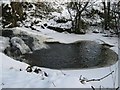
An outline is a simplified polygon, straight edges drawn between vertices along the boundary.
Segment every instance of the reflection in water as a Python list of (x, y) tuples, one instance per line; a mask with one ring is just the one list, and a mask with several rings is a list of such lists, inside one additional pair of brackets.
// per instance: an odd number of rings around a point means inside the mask
[(118, 59), (118, 58), (117, 54), (113, 51), (98, 44), (92, 41), (82, 41), (80, 42), (69, 44), (54, 43), (45, 43), (50, 47), (47, 49), (43, 49), (34, 51), (32, 54), (26, 54), (25, 57), (29, 62), (29, 64), (38, 66), (43, 67), (51, 68), (56, 69), (73, 69), (86, 68), (90, 68), (99, 67), (108, 66), (114, 64)]

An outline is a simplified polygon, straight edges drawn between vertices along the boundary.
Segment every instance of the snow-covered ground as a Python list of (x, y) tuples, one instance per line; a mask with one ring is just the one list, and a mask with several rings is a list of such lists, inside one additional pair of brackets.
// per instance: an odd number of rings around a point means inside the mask
[[(91, 88), (91, 90), (94, 90), (90, 87), (92, 86), (95, 88), (113, 88), (118, 87), (118, 62), (112, 66), (100, 68), (91, 69), (87, 69), (67, 70), (56, 70), (47, 68), (37, 67), (36, 66), (33, 68), (40, 68), (42, 71), (38, 74), (34, 73), (36, 72), (30, 72), (32, 73), (27, 72), (26, 69), (29, 65), (23, 62), (18, 61), (11, 58), (2, 53), (7, 46), (9, 46), (9, 38), (7, 38), (0, 36), (0, 88)], [(115, 46), (109, 49), (111, 49), (115, 51), (118, 55), (118, 37), (103, 37), (104, 34), (100, 33), (97, 34), (93, 33), (88, 33), (84, 35), (70, 34), (66, 32), (61, 33), (51, 30), (50, 30), (45, 27), (45, 29), (41, 29), (40, 25), (42, 25), (46, 23), (53, 26), (58, 27), (66, 28), (70, 27), (71, 23), (70, 21), (65, 24), (66, 23), (56, 23), (55, 19), (57, 20), (59, 16), (59, 18), (65, 17), (66, 19), (70, 19), (70, 16), (67, 9), (66, 10), (65, 6), (62, 6), (63, 10), (62, 13), (52, 12), (52, 16), (55, 16), (55, 18), (49, 20), (41, 20), (38, 18), (33, 18), (35, 17), (29, 18), (27, 18), (26, 22), (22, 21), (26, 24), (24, 25), (30, 26), (31, 24), (31, 22), (37, 21), (41, 21), (43, 22), (39, 22), (38, 25), (34, 25), (33, 27), (37, 29), (37, 31), (33, 30), (29, 29), (31, 28), (20, 27), (14, 28), (14, 34), (21, 34), (23, 33), (30, 36), (37, 38), (38, 41), (39, 39), (39, 43), (34, 42), (35, 45), (37, 45), (33, 48), (37, 49), (44, 48), (46, 47), (44, 43), (45, 42), (53, 42), (57, 41), (61, 43), (72, 43), (77, 41), (88, 40), (94, 41), (100, 43), (100, 44), (104, 42)], [(112, 72), (113, 71), (114, 71), (112, 74), (100, 81), (94, 81), (81, 83), (80, 79), (79, 81), (81, 75), (82, 75), (82, 79), (84, 78), (89, 80), (94, 79), (98, 79), (103, 77), (107, 75)], [(34, 12), (34, 10), (30, 10), (30, 12), (26, 11), (27, 15), (29, 16), (30, 13), (31, 12)], [(92, 22), (101, 21), (98, 19), (100, 18), (96, 16), (96, 20), (95, 21), (93, 20)], [(98, 9), (96, 4), (93, 8), (95, 8), (101, 11), (101, 9), (99, 6)], [(5, 0), (1, 2), (10, 3), (10, 1), (9, 0)], [(47, 78), (44, 74), (45, 71), (48, 75), (48, 77)], [(89, 23), (89, 21), (90, 20), (85, 18), (86, 21), (87, 19)], [(58, 6), (59, 5), (54, 5), (54, 7)], [(33, 0), (29, 0), (27, 1), (31, 1)], [(55, 2), (54, 0), (51, 1)], [(21, 50), (24, 49), (23, 47)], [(99, 1), (100, 0), (96, 1), (99, 2)], [(32, 8), (35, 9), (35, 7)], [(21, 44), (24, 46), (23, 44), (25, 43)]]
[[(100, 68), (92, 69), (86, 69), (68, 70), (57, 70), (39, 67), (42, 71), (38, 74), (34, 73), (35, 72), (30, 73), (26, 71), (26, 69), (28, 65), (23, 62), (20, 62), (13, 59), (0, 52), (0, 73), (1, 71), (0, 78), (1, 79), (0, 86), (2, 88), (91, 88), (91, 86), (95, 87), (96, 88), (113, 88), (118, 87), (118, 63), (115, 64), (109, 67)], [(62, 43), (70, 43), (83, 40), (88, 40), (95, 41), (99, 43), (103, 43), (101, 40), (111, 45), (113, 45), (115, 46), (110, 49), (114, 50), (118, 55), (118, 38), (116, 37), (105, 37), (101, 36), (104, 34), (99, 34), (89, 33), (84, 35), (80, 35), (64, 33), (59, 33), (48, 29), (44, 29), (38, 28), (36, 29), (40, 32), (25, 28), (24, 27), (20, 28), (16, 27), (14, 32), (17, 33), (25, 33), (34, 37), (38, 37), (38, 38), (41, 42), (48, 41), (58, 41)], [(112, 74), (100, 81), (93, 81), (89, 82), (81, 83), (79, 79), (82, 74), (82, 78), (84, 77), (89, 80), (92, 79), (98, 79), (103, 77), (113, 71), (114, 71)], [(8, 39), (6, 39), (2, 37), (0, 37), (0, 44), (2, 47), (6, 44)], [(46, 72), (48, 75), (48, 77), (45, 77), (43, 73)], [(2, 48), (2, 52), (3, 50), (4, 48)]]

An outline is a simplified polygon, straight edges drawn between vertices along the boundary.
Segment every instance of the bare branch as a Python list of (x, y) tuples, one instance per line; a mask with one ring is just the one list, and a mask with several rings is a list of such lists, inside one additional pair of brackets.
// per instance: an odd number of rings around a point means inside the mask
[(90, 87), (94, 90), (96, 89), (92, 86)]
[(90, 0), (88, 0), (80, 12), (81, 13), (84, 11), (89, 3)]
[(57, 86), (53, 83), (55, 82), (52, 82), (53, 86), (55, 87)]
[[(79, 79), (82, 84), (85, 84), (87, 82), (96, 81), (100, 81), (112, 74), (114, 71), (112, 71), (112, 72), (103, 77), (99, 79), (92, 79), (88, 80), (88, 79), (84, 77), (82, 79), (82, 75), (81, 74)], [(94, 90), (94, 87), (91, 88)]]
[(112, 71), (112, 72), (105, 76), (99, 79), (94, 79), (88, 80), (85, 82), (96, 81), (100, 81), (112, 74), (114, 71)]

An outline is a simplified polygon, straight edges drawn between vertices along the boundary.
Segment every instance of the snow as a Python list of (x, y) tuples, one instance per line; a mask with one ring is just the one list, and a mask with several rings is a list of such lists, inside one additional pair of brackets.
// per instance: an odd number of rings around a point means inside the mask
[[(34, 46), (32, 47), (34, 51), (35, 50), (39, 50), (43, 48), (47, 49), (48, 48), (49, 48), (47, 45), (42, 42), (41, 44), (41, 41), (38, 39), (34, 39), (34, 43), (33, 41)], [(39, 40), (39, 41), (38, 42), (38, 40)]]
[[(9, 57), (2, 53), (0, 53), (0, 57), (1, 57), (0, 61), (2, 64), (2, 65), (0, 64), (0, 68), (2, 68), (2, 74), (0, 74), (1, 79), (2, 78), (1, 82), (0, 87), (5, 88), (91, 88), (91, 86), (95, 87), (96, 88), (104, 87), (105, 88), (113, 88), (118, 87), (118, 63), (115, 64), (111, 66), (107, 67), (91, 69), (86, 69), (68, 70), (58, 70), (46, 68), (39, 67), (41, 70), (47, 73), (48, 73), (48, 77), (45, 77), (42, 73), (44, 72), (38, 74), (34, 73), (35, 72), (30, 73), (25, 70), (27, 68), (28, 64), (23, 63), (25, 62), (20, 62), (13, 59)], [(31, 36), (36, 37), (39, 41), (40, 39), (40, 43), (44, 44), (45, 41), (49, 42), (54, 41), (52, 42), (58, 41), (62, 43), (72, 43), (78, 41), (84, 40), (88, 40), (95, 41), (101, 44), (102, 43), (104, 43), (101, 40), (109, 44), (113, 45), (115, 46), (110, 49), (113, 49), (117, 54), (118, 52), (118, 38), (116, 37), (103, 37), (103, 34), (97, 33), (99, 34), (90, 33), (84, 34), (86, 35), (81, 35), (61, 33), (56, 32), (52, 30), (46, 29), (36, 28), (40, 30), (38, 31), (40, 32), (25, 28), (24, 27), (20, 28), (15, 28), (13, 29), (17, 32), (21, 33), (21, 32)], [(81, 75), (89, 80), (92, 79), (98, 79), (103, 77), (113, 71), (115, 72), (111, 75), (100, 81), (85, 82), (84, 84), (81, 83), (79, 79)], [(8, 39), (6, 38), (5, 38), (3, 39)], [(22, 71), (19, 70), (22, 69)], [(3, 38), (2, 36), (1, 38)], [(35, 66), (34, 68), (36, 68)]]
[[(61, 43), (72, 43), (77, 41), (81, 41), (84, 40), (82, 41), (86, 40), (95, 41), (99, 43), (100, 44), (104, 43), (102, 42), (101, 41), (101, 40), (106, 42), (108, 44), (116, 46), (111, 48), (111, 49), (115, 51), (117, 54), (118, 52), (118, 47), (117, 49), (118, 45), (118, 37), (104, 37), (101, 35), (105, 35), (103, 34), (102, 34), (98, 33), (100, 34), (88, 33), (84, 35), (69, 34), (61, 33), (53, 32), (55, 33), (48, 33), (40, 31), (43, 33), (48, 35), (46, 36), (50, 36), (48, 37), (53, 38), (53, 41), (59, 41)], [(45, 41), (51, 41), (51, 39), (47, 40)], [(60, 38), (63, 37), (65, 38)]]
[[(106, 42), (107, 44), (114, 45), (114, 47), (110, 48), (116, 51), (117, 54), (118, 52), (117, 48), (118, 46), (118, 37), (104, 37), (102, 36), (106, 34), (100, 33), (96, 34), (94, 33), (90, 33), (92, 32), (88, 33), (87, 33), (84, 35), (80, 35), (71, 33), (71, 34), (63, 32), (64, 33), (61, 33), (45, 28), (46, 29), (42, 29), (41, 27), (36, 27), (37, 30), (39, 30), (39, 32), (34, 30), (30, 30), (32, 29), (22, 27), (22, 28), (17, 27), (15, 28), (14, 29), (14, 30), (17, 34), (17, 32), (27, 34), (25, 35), (29, 35), (36, 38), (40, 41), (40, 43), (46, 42), (50, 42), (53, 41), (53, 42), (57, 41), (61, 43), (72, 43), (77, 41), (88, 40), (98, 42), (100, 44), (104, 43), (102, 41)], [(62, 38), (63, 37), (65, 38)]]
[[(50, 38), (46, 36), (37, 31), (31, 30), (30, 28), (26, 28), (22, 27), (22, 28), (17, 27), (12, 29), (14, 32), (13, 32), (16, 36), (18, 34), (23, 35), (21, 34), (26, 35), (27, 35), (31, 37), (33, 37), (34, 41), (33, 40), (34, 47), (33, 45), (32, 49), (35, 50), (43, 48), (47, 48), (49, 47), (45, 44), (44, 43), (45, 40)], [(39, 29), (39, 28), (38, 27), (38, 29)], [(45, 30), (44, 29), (44, 31), (45, 31)], [(38, 33), (39, 33), (39, 34), (38, 35)], [(25, 44), (24, 43), (24, 45), (25, 45)], [(24, 46), (23, 45), (23, 47), (24, 47)], [(27, 47), (26, 46), (26, 48), (27, 48)], [(24, 48), (23, 49), (24, 51)], [(28, 50), (29, 52), (29, 49)]]
[[(2, 77), (2, 82), (4, 85), (1, 86), (4, 88), (91, 88), (91, 86), (98, 88), (100, 87), (100, 85), (107, 88), (109, 87), (110, 88), (114, 87), (114, 84), (112, 80), (115, 80), (115, 72), (112, 77), (112, 75), (99, 82), (90, 82), (83, 84), (79, 81), (79, 80), (80, 74), (88, 79), (96, 78), (100, 78), (106, 75), (112, 71), (112, 70), (116, 69), (116, 66), (117, 64), (110, 67), (95, 69), (77, 70), (55, 70), (43, 68), (41, 68), (42, 70), (48, 73), (48, 77), (45, 77), (40, 74), (42, 73), (38, 74), (34, 73), (35, 72), (29, 73), (25, 71), (27, 70), (25, 70), (28, 65), (22, 62), (16, 61), (11, 58), (7, 56), (2, 53), (0, 53), (0, 57), (2, 57), (2, 59), (0, 59), (1, 62), (2, 60), (2, 65), (0, 66), (2, 69), (2, 76), (0, 74), (0, 77)], [(115, 84), (117, 84), (117, 82), (115, 82)], [(19, 70), (22, 69), (22, 71)], [(4, 57), (4, 61), (3, 59)], [(74, 81), (74, 85), (73, 83)], [(117, 80), (117, 77), (116, 78)]]
[(5, 48), (9, 46), (9, 38), (7, 38), (0, 36), (0, 52), (2, 52), (6, 49)]
[[(9, 46), (9, 38), (7, 38), (0, 36), (0, 74), (0, 88), (91, 88), (91, 86), (95, 87), (96, 88), (113, 88), (118, 87), (118, 62), (111, 66), (107, 67), (91, 69), (87, 69), (67, 70), (57, 70), (53, 69), (45, 68), (34, 66), (34, 68), (39, 68), (42, 70), (41, 73), (37, 74), (34, 72), (30, 72), (32, 73), (27, 72), (26, 69), (29, 65), (23, 62), (18, 61), (11, 58), (2, 53), (3, 52), (5, 48)], [(13, 28), (14, 30), (14, 34), (21, 34), (28, 35), (34, 38), (34, 50), (40, 49), (43, 48), (50, 48), (43, 43), (46, 42), (54, 42), (67, 43), (71, 43), (86, 40), (94, 41), (100, 44), (102, 44), (104, 40), (104, 42), (115, 46), (110, 48), (118, 54), (118, 37), (103, 37), (104, 34), (100, 33), (97, 34), (93, 33), (88, 33), (84, 35), (79, 35), (71, 33), (71, 34), (63, 32), (64, 33), (60, 33), (46, 28), (44, 29), (37, 25), (33, 27), (37, 29), (37, 31), (33, 30), (29, 29), (31, 28), (19, 27)], [(49, 25), (66, 28), (71, 27), (70, 24), (71, 23), (70, 21), (65, 24), (59, 24), (55, 22), (56, 19), (64, 17), (67, 19), (70, 19), (69, 13), (65, 7), (62, 7), (63, 10), (62, 13), (52, 12), (52, 15), (55, 16), (54, 19), (49, 20), (49, 21), (45, 19), (46, 20), (41, 20), (38, 18), (28, 17), (27, 20), (24, 22), (26, 26), (30, 26), (31, 24), (31, 22), (37, 21), (41, 21), (43, 22), (39, 22), (38, 25), (42, 25), (46, 23)], [(25, 44), (20, 38), (14, 37), (12, 40), (17, 47), (19, 47), (22, 52), (25, 53), (26, 51), (26, 47), (29, 51), (29, 47), (25, 45)], [(98, 79), (103, 77), (113, 71), (115, 72), (111, 75), (100, 81), (96, 81), (81, 83), (79, 79), (82, 74), (82, 78), (84, 77), (89, 80), (92, 79)], [(43, 75), (43, 71), (44, 72), (48, 73), (48, 77), (46, 77)], [(98, 18), (96, 15), (96, 22), (100, 22), (99, 16)], [(30, 11), (31, 12), (34, 12), (35, 6), (32, 11), (31, 9), (27, 14), (29, 16)], [(98, 7), (97, 9), (101, 11), (101, 7)], [(9, 0), (5, 0), (4, 2), (8, 2), (9, 4)], [(85, 18), (84, 19), (88, 20), (89, 23), (90, 21), (90, 20)], [(92, 8), (96, 8), (97, 7), (95, 6)], [(15, 42), (18, 40), (20, 42)], [(21, 42), (22, 44), (19, 43)], [(19, 70), (21, 69), (22, 71)]]

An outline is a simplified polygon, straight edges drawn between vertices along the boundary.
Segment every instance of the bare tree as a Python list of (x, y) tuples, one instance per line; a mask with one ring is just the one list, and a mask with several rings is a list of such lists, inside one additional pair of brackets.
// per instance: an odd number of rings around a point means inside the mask
[(83, 26), (82, 22), (83, 23), (82, 19), (81, 19), (83, 11), (85, 11), (85, 10), (88, 5), (90, 0), (89, 0), (85, 2), (79, 2), (81, 1), (75, 2), (70, 2), (70, 6), (68, 8), (68, 12), (70, 13), (71, 19), (72, 17), (72, 15), (69, 9), (70, 8), (74, 9), (76, 12), (74, 19), (75, 20), (72, 20), (72, 30), (76, 33), (81, 33), (79, 34), (84, 33), (82, 29), (83, 28), (82, 24)]
[[(12, 20), (13, 24), (12, 22), (12, 27), (17, 26), (17, 22), (18, 20), (22, 20), (23, 18), (23, 12), (22, 3), (20, 2), (11, 2), (12, 16), (13, 17)], [(17, 16), (18, 14), (19, 16), (20, 17)]]
[(104, 18), (103, 16), (104, 21), (103, 25), (105, 30), (109, 30), (110, 28), (113, 29), (116, 34), (117, 34), (120, 28), (119, 26), (120, 20), (119, 21), (120, 15), (120, 10), (119, 12), (120, 8), (120, 1), (114, 2), (110, 2), (110, 0), (104, 0), (102, 1), (104, 9), (104, 14), (103, 12)]
[[(24, 12), (23, 11), (22, 2), (11, 2), (10, 5), (6, 4), (6, 6), (3, 2), (2, 7), (2, 14), (3, 20), (2, 18), (3, 27), (7, 26), (8, 27), (16, 27), (17, 25), (17, 21), (22, 21), (23, 19)], [(10, 7), (9, 8), (9, 6), (10, 6)]]
[(116, 33), (118, 34), (120, 29), (120, 10), (119, 12), (120, 8), (120, 1), (118, 2), (114, 2), (112, 6), (112, 13), (114, 18), (115, 24), (114, 22), (115, 32)]

